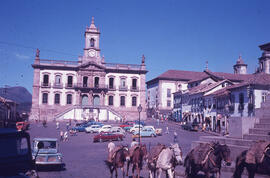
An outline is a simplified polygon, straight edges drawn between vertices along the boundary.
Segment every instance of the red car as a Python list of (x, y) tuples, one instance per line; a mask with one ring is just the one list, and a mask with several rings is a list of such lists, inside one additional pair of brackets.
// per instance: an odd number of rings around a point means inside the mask
[(116, 140), (120, 141), (121, 140), (122, 142), (123, 138), (123, 135), (112, 133), (108, 132), (104, 132), (99, 134), (94, 136), (93, 141), (94, 142), (100, 142), (109, 141)]
[(128, 121), (124, 123), (119, 126), (120, 127), (122, 128), (127, 127), (132, 127), (135, 123), (132, 121)]

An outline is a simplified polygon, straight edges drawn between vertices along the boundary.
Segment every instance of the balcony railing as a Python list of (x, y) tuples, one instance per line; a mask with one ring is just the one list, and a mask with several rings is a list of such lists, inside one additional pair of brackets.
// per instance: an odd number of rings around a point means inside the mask
[(73, 88), (74, 87), (73, 83), (66, 83), (65, 87), (68, 88)]
[(41, 85), (41, 87), (48, 88), (52, 87), (50, 86), (52, 85), (48, 82), (49, 83), (45, 82), (47, 83), (42, 82)]
[(127, 86), (119, 86), (119, 91), (127, 91), (128, 90)]
[(116, 90), (116, 87), (112, 85), (108, 85), (108, 87), (107, 85), (108, 89), (113, 91)]
[(139, 91), (139, 88), (136, 86), (131, 86), (130, 89), (130, 91)]
[(92, 85), (80, 83), (74, 84), (74, 87), (77, 88), (107, 88), (107, 86), (105, 85), (98, 84)]
[(63, 84), (61, 83), (54, 83), (53, 85), (53, 89), (54, 88), (62, 89), (63, 88)]

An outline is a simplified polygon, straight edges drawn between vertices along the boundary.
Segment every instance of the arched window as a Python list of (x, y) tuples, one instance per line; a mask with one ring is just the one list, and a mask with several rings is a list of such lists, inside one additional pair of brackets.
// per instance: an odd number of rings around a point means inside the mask
[(113, 96), (109, 96), (109, 101), (108, 105), (113, 106)]
[(84, 76), (83, 79), (83, 87), (87, 87), (87, 85), (88, 77)]
[(67, 94), (67, 104), (72, 104), (72, 94)]
[(137, 89), (137, 79), (132, 79), (132, 89), (135, 90)]
[(73, 83), (73, 76), (68, 76), (67, 86), (70, 87), (72, 87)]
[(55, 104), (60, 104), (60, 94), (56, 93), (58, 94), (55, 94), (54, 101)]
[(61, 84), (61, 75), (56, 75), (55, 78), (55, 84), (57, 85)]
[(125, 96), (121, 96), (120, 99), (120, 106), (125, 106)]
[(90, 40), (90, 47), (94, 47), (95, 45), (95, 40), (96, 39), (92, 38)]
[(49, 75), (45, 74), (43, 77), (43, 86), (48, 86), (49, 84)]
[(114, 88), (114, 78), (110, 77), (112, 78), (109, 78), (109, 88), (112, 89)]
[(132, 106), (137, 106), (137, 97), (132, 97)]
[(95, 82), (94, 84), (95, 88), (99, 88), (99, 77), (95, 77), (94, 83)]
[(43, 104), (47, 104), (48, 102), (48, 93), (43, 93), (42, 96), (42, 102)]

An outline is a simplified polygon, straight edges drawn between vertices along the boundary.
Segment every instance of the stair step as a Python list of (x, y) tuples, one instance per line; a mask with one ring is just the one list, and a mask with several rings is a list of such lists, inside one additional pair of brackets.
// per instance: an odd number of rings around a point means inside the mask
[(246, 140), (238, 138), (225, 137), (221, 137), (207, 136), (200, 136), (200, 141), (207, 142), (217, 141), (222, 144), (235, 145), (240, 146), (244, 146), (249, 147), (255, 142), (252, 140)]
[(270, 117), (266, 118), (263, 118), (259, 119), (259, 124), (270, 124)]
[(262, 140), (270, 141), (270, 135), (255, 134), (247, 134), (243, 136), (243, 139), (250, 140), (255, 140), (253, 141)]
[(253, 128), (259, 128), (270, 129), (270, 124), (255, 124), (255, 127)]
[(270, 129), (265, 129), (257, 128), (253, 128), (249, 130), (249, 133), (252, 134), (258, 134), (265, 135), (269, 135), (270, 131)]

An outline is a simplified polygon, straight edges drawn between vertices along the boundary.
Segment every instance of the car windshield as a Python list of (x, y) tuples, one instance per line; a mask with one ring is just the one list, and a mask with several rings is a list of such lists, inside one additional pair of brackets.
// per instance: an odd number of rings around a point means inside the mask
[(41, 149), (55, 149), (56, 147), (56, 142), (54, 141), (41, 141), (37, 142), (35, 144), (37, 147), (37, 144), (40, 142), (44, 144), (42, 146)]

